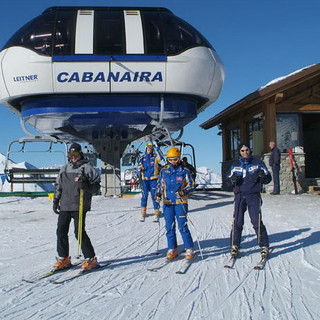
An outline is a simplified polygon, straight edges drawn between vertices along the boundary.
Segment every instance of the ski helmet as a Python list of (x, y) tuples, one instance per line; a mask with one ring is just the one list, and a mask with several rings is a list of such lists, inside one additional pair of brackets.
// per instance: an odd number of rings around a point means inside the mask
[(150, 142), (148, 144), (147, 142), (146, 149), (153, 149), (153, 144), (154, 143)]
[(174, 147), (173, 147), (169, 149), (167, 153), (167, 158), (173, 158), (177, 157), (180, 158), (181, 154), (180, 150), (178, 149), (180, 148)]

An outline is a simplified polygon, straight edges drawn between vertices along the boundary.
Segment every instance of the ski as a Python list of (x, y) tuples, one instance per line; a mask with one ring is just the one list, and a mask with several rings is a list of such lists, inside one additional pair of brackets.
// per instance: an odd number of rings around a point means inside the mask
[(67, 267), (63, 269), (53, 269), (49, 271), (42, 274), (38, 275), (31, 279), (26, 278), (22, 278), (22, 281), (25, 282), (30, 283), (34, 283), (41, 280), (49, 277), (58, 273), (61, 273), (71, 269), (72, 268), (79, 265), (79, 264), (83, 263), (83, 261), (79, 261), (79, 262), (74, 263), (68, 267)]
[(164, 267), (176, 259), (174, 258), (175, 259), (170, 259), (164, 258), (161, 262), (156, 264), (152, 267), (147, 269), (149, 271), (155, 272)]
[(224, 268), (227, 268), (231, 269), (233, 268), (235, 264), (237, 259), (237, 255), (231, 255), (230, 259), (228, 261), (224, 266)]
[(265, 266), (268, 259), (267, 257), (262, 257), (264, 258), (261, 258), (257, 265), (254, 266), (255, 271), (256, 270), (260, 270), (264, 269)]
[(68, 282), (81, 276), (86, 274), (91, 273), (97, 270), (98, 269), (104, 268), (110, 265), (114, 261), (109, 261), (109, 262), (98, 264), (97, 267), (93, 268), (89, 270), (81, 269), (78, 272), (78, 270), (70, 275), (62, 279), (58, 280), (57, 279), (55, 280), (50, 281), (51, 283), (56, 284), (62, 284)]
[(162, 261), (161, 261), (157, 263), (153, 266), (147, 269), (149, 271), (155, 272), (171, 263), (172, 262), (173, 262), (180, 258), (179, 255), (173, 258), (174, 259), (163, 258)]
[(176, 274), (185, 274), (193, 262), (195, 258), (195, 255), (192, 259), (188, 259), (184, 258), (179, 268), (176, 272)]
[(270, 255), (273, 250), (273, 248), (269, 248), (269, 254), (265, 257), (261, 257), (260, 261), (255, 265), (253, 269), (257, 270), (261, 270), (264, 269), (265, 266), (267, 261), (268, 260)]

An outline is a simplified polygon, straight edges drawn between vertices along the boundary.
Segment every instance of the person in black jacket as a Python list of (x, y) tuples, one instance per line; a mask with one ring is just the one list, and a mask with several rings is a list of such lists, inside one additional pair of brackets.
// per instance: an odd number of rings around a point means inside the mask
[(271, 150), (271, 152), (269, 160), (269, 164), (272, 169), (273, 183), (274, 184), (273, 189), (272, 195), (279, 195), (280, 193), (280, 181), (279, 177), (281, 158), (281, 154), (274, 141), (269, 142), (269, 146)]
[(188, 168), (191, 174), (194, 181), (196, 180), (196, 178), (197, 172), (195, 167), (194, 167), (189, 163), (188, 162), (187, 157), (183, 157), (182, 159), (182, 163), (184, 167)]
[(85, 219), (87, 211), (90, 211), (92, 195), (98, 192), (100, 185), (100, 174), (88, 162), (84, 157), (79, 144), (74, 143), (69, 147), (68, 157), (69, 161), (66, 165), (62, 167), (57, 178), (55, 186), (55, 192), (53, 202), (53, 211), (58, 214), (57, 235), (57, 251), (59, 256), (54, 266), (55, 269), (63, 269), (71, 266), (71, 258), (69, 255), (69, 248), (68, 233), (71, 220), (74, 219), (74, 232), (77, 239), (78, 236), (79, 215), (80, 197), (80, 189), (84, 191), (83, 201), (82, 234), (81, 249), (86, 260), (81, 267), (88, 270), (97, 266), (97, 260), (95, 256), (95, 252), (90, 240), (85, 230)]
[(258, 244), (261, 249), (261, 255), (266, 257), (269, 253), (269, 240), (266, 228), (261, 219), (261, 207), (262, 201), (261, 197), (262, 185), (267, 184), (271, 181), (271, 175), (263, 161), (257, 158), (252, 156), (250, 146), (245, 143), (240, 146), (240, 158), (232, 164), (228, 178), (228, 182), (232, 185), (235, 196), (234, 203), (234, 213), (231, 234), (231, 254), (235, 256), (237, 255), (240, 248), (241, 236), (243, 228), (245, 211), (248, 209), (250, 219), (258, 238)]

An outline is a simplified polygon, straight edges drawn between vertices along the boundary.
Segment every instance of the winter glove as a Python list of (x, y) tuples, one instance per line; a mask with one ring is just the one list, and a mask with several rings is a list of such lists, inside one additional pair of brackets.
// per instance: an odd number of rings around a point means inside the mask
[(230, 179), (233, 185), (237, 185), (241, 178), (240, 176), (235, 173), (233, 173)]
[(59, 199), (53, 199), (53, 209), (54, 213), (59, 214), (60, 212)]
[(257, 180), (264, 181), (265, 175), (264, 171), (263, 170), (259, 170), (257, 174), (256, 182)]
[(83, 175), (79, 178), (79, 180), (78, 181), (80, 185), (80, 189), (84, 190), (88, 190), (90, 188), (91, 184), (87, 177)]
[(181, 197), (187, 194), (186, 191), (182, 190), (178, 190), (176, 193), (176, 194), (177, 197)]
[(155, 201), (159, 203), (161, 202), (161, 195), (162, 197), (161, 193), (157, 193), (155, 197)]

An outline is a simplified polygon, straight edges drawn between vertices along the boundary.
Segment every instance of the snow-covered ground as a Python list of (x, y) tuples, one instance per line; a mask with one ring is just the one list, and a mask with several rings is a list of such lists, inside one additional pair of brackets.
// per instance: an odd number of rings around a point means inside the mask
[[(185, 275), (175, 274), (181, 261), (176, 261), (157, 272), (146, 270), (166, 253), (166, 242), (162, 218), (159, 229), (149, 216), (144, 223), (139, 222), (140, 195), (122, 199), (114, 198), (94, 197), (93, 208), (87, 219), (87, 229), (100, 261), (115, 261), (107, 268), (98, 270), (67, 283), (60, 285), (50, 283), (48, 278), (32, 284), (20, 281), (24, 277), (30, 277), (36, 272), (41, 273), (51, 268), (56, 254), (56, 237), (55, 233), (57, 217), (51, 210), (52, 203), (46, 198), (18, 198), (14, 197), (0, 198), (1, 211), (0, 216), (1, 229), (0, 236), (0, 319), (88, 319), (93, 320), (166, 319), (261, 320), (320, 320), (320, 230), (320, 197), (315, 195), (263, 195), (263, 219), (267, 227), (274, 250), (264, 271), (252, 270), (259, 257), (256, 244), (256, 239), (247, 215), (243, 233), (242, 256), (231, 271), (223, 268), (229, 249), (229, 238), (233, 208), (233, 195), (226, 192), (196, 192), (190, 201), (190, 226), (194, 239), (198, 239), (203, 252), (203, 261), (199, 255)], [(77, 245), (71, 225), (70, 235), (71, 255), (77, 255)], [(156, 255), (159, 235), (159, 255)], [(183, 250), (179, 236), (179, 249)], [(52, 276), (58, 278), (66, 274)]]

